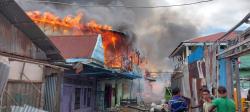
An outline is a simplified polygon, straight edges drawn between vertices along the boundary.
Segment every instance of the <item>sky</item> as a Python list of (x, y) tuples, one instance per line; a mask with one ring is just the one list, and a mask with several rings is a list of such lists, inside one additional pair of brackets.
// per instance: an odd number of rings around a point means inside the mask
[[(28, 0), (16, 0), (24, 10), (30, 10), (51, 11), (62, 17), (69, 14), (73, 15), (80, 11), (84, 11), (84, 20), (95, 19), (99, 23), (112, 25), (114, 30), (120, 31), (126, 33), (133, 41), (136, 40), (135, 47), (140, 50), (142, 55), (149, 61), (149, 69), (156, 68), (162, 71), (171, 71), (174, 65), (168, 57), (173, 50), (183, 41), (193, 38), (207, 35), (220, 32), (226, 32), (240, 21), (246, 14), (250, 12), (250, 0), (215, 0), (205, 3), (179, 7), (157, 8), (151, 9), (129, 8), (125, 8), (121, 7), (117, 8), (111, 7), (82, 7), (72, 6), (74, 7), (62, 6), (59, 7), (55, 4), (43, 4), (34, 2), (24, 2)], [(140, 6), (144, 6), (171, 5), (195, 2), (202, 0), (71, 0), (79, 2), (74, 4), (95, 5), (115, 5)], [(70, 2), (67, 0), (58, 0), (62, 2)]]
[[(227, 31), (239, 22), (245, 16), (250, 12), (250, 1), (248, 0), (213, 0), (213, 1), (206, 3), (189, 6), (171, 8), (181, 13), (192, 20), (198, 27), (198, 35), (205, 35), (217, 32), (223, 31)], [(166, 2), (169, 4), (177, 4), (186, 3), (187, 1), (187, 0), (165, 0), (162, 2)], [(198, 0), (188, 0), (189, 1), (188, 2), (195, 1), (200, 1)], [(160, 5), (159, 2), (158, 5)]]

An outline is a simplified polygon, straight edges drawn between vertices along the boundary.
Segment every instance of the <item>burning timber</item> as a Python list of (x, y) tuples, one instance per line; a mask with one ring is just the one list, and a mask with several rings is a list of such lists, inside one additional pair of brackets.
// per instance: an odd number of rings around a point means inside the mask
[(28, 11), (27, 14), (46, 34), (53, 38), (56, 37), (82, 37), (101, 34), (103, 43), (104, 55), (104, 63), (107, 67), (112, 68), (125, 69), (131, 71), (132, 69), (132, 63), (135, 64), (139, 64), (140, 62), (140, 58), (139, 54), (137, 50), (133, 48), (133, 42), (129, 41), (129, 37), (124, 34), (124, 33), (112, 30), (112, 27), (108, 25), (103, 25), (97, 24), (96, 20), (91, 20), (87, 22), (84, 23), (82, 19), (83, 14), (82, 13), (78, 13), (75, 17), (68, 15), (64, 17), (61, 17), (61, 18), (50, 12), (30, 11)]
[[(68, 70), (64, 72), (62, 93), (64, 96), (61, 103), (68, 106), (62, 106), (63, 110), (75, 109), (81, 111), (95, 111), (94, 108), (98, 111), (103, 111), (111, 108), (115, 106), (114, 104), (122, 105), (127, 104), (127, 101), (137, 104), (138, 93), (135, 92), (132, 86), (134, 82), (133, 79), (140, 78), (140, 71), (138, 66), (141, 62), (140, 53), (133, 47), (133, 43), (128, 36), (123, 33), (118, 31), (114, 31), (112, 27), (108, 25), (100, 25), (95, 20), (85, 21), (82, 19), (83, 14), (79, 13), (75, 17), (68, 15), (64, 17), (59, 17), (50, 12), (29, 11), (27, 14), (40, 28), (45, 34), (49, 35), (50, 39), (59, 50), (64, 59), (66, 65), (70, 65)], [(76, 96), (75, 100), (80, 103), (76, 103), (73, 101), (65, 101), (67, 98), (72, 96)], [(83, 98), (86, 103), (82, 104), (80, 100)], [(73, 105), (68, 105), (68, 103), (75, 104)], [(78, 105), (84, 105), (84, 108), (80, 106)], [(114, 97), (109, 97), (114, 95)]]

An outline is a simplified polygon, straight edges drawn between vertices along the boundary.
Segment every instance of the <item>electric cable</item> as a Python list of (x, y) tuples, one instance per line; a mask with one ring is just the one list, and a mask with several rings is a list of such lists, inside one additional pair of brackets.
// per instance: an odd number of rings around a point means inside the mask
[(116, 8), (114, 7), (119, 8), (119, 7), (128, 8), (152, 8), (150, 9), (155, 8), (165, 8), (174, 7), (187, 6), (192, 5), (205, 3), (215, 1), (213, 0), (205, 0), (193, 2), (187, 3), (178, 4), (166, 5), (149, 6), (135, 6), (119, 5), (83, 5), (72, 3), (63, 2), (47, 1), (39, 1), (27, 0), (23, 0), (18, 2), (27, 2), (42, 3), (47, 3), (61, 5), (75, 6), (84, 7), (111, 7)]

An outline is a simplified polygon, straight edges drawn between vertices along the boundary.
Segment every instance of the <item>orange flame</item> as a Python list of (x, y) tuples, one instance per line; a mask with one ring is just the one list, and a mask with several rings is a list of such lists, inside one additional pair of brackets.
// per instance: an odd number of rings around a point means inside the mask
[(90, 29), (91, 29), (95, 31), (101, 32), (101, 30), (112, 30), (112, 27), (107, 25), (100, 25), (95, 22), (97, 21), (92, 20), (90, 21), (85, 25)]
[(81, 22), (83, 15), (83, 13), (79, 13), (74, 17), (70, 15), (68, 15), (63, 18), (61, 18), (57, 16), (51, 12), (45, 12), (43, 13), (39, 11), (28, 11), (27, 14), (33, 21), (40, 25), (45, 26), (51, 27), (54, 31), (59, 30), (63, 30), (60, 32), (62, 32), (66, 33), (73, 29), (75, 30), (79, 30), (81, 31), (85, 29), (100, 33), (103, 30), (112, 30), (112, 27), (108, 25), (101, 25), (96, 22), (97, 21), (92, 20), (86, 23), (87, 24), (82, 24)]
[[(68, 15), (62, 18), (58, 16), (57, 16), (51, 12), (43, 12), (43, 13), (39, 11), (31, 11), (27, 12), (27, 14), (32, 20), (42, 28), (44, 27), (49, 28), (48, 31), (53, 32), (58, 32), (64, 34), (76, 35), (93, 34), (101, 34), (103, 38), (103, 43), (105, 62), (104, 62), (106, 66), (113, 68), (123, 68), (132, 70), (131, 69), (131, 63), (135, 63), (137, 58), (136, 59), (135, 53), (133, 53), (124, 40), (124, 39), (121, 34), (118, 34), (112, 31), (112, 27), (108, 25), (102, 25), (98, 24), (95, 20), (91, 20), (85, 23), (83, 23), (83, 13), (78, 13), (75, 17), (73, 16)], [(130, 62), (128, 63), (123, 60), (129, 60)], [(131, 58), (129, 57), (135, 57), (133, 58), (129, 59)]]

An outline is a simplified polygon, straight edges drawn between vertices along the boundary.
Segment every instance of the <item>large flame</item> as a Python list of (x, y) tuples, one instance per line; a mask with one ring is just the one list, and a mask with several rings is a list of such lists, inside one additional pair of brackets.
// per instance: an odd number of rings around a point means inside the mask
[(111, 31), (112, 27), (108, 25), (104, 25), (98, 24), (95, 20), (91, 20), (85, 23), (83, 23), (83, 13), (79, 13), (75, 16), (68, 15), (64, 17), (60, 17), (51, 12), (30, 11), (26, 13), (46, 34), (51, 35), (75, 35), (96, 34), (101, 34), (103, 38), (103, 43), (105, 62), (104, 62), (106, 66), (114, 68), (132, 69), (131, 65), (133, 65), (130, 63), (137, 63), (138, 61), (136, 60), (138, 56), (135, 56), (136, 54), (126, 42), (124, 42), (124, 35)]
[[(39, 11), (28, 11), (27, 14), (32, 20), (41, 26), (53, 28), (51, 29), (55, 32), (60, 32), (67, 33), (71, 30), (74, 29), (74, 31), (91, 30), (89, 31), (99, 32), (99, 33), (104, 30), (112, 30), (112, 27), (108, 25), (102, 25), (98, 24), (95, 20), (90, 20), (89, 22), (85, 23), (81, 23), (81, 21), (83, 17), (83, 13), (78, 13), (75, 17), (70, 15), (64, 16), (66, 17), (60, 18), (60, 17), (55, 15), (54, 13), (50, 12), (43, 12), (43, 13)], [(80, 35), (77, 33), (73, 32), (73, 34)]]

